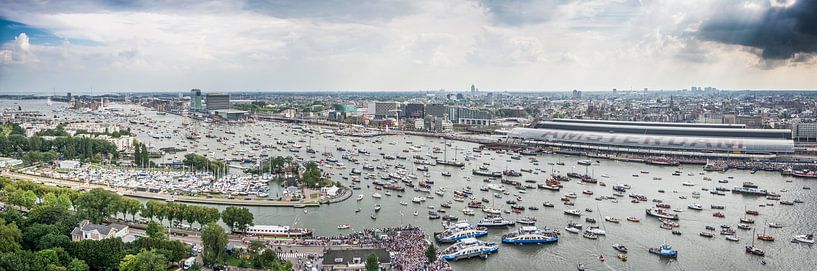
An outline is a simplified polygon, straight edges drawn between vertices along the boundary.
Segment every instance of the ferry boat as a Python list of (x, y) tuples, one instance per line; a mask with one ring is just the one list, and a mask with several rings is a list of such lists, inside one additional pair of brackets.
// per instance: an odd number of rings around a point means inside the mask
[(308, 229), (300, 228), (292, 228), (288, 226), (266, 225), (255, 225), (247, 228), (247, 230), (243, 233), (258, 236), (285, 237), (293, 237), (310, 236), (312, 235), (312, 231)]
[(536, 222), (537, 221), (535, 217), (527, 216), (516, 220), (516, 224), (517, 223), (524, 225), (534, 225)]
[(671, 245), (663, 244), (657, 248), (650, 248), (648, 249), (649, 253), (658, 255), (664, 257), (676, 258), (678, 254), (676, 250), (673, 250)]
[(498, 251), (499, 246), (494, 243), (483, 242), (472, 238), (467, 238), (459, 241), (455, 244), (442, 251), (442, 258), (447, 261), (454, 261), (476, 257), (486, 258), (490, 254)]
[(490, 217), (486, 217), (477, 223), (477, 226), (484, 227), (507, 227), (512, 226), (516, 223), (515, 222), (505, 219), (499, 216), (488, 216)]
[(674, 220), (678, 220), (680, 217), (676, 214), (669, 213), (661, 209), (657, 208), (648, 208), (650, 209), (646, 209), (646, 214), (650, 216), (667, 219)]
[(502, 172), (493, 172), (482, 170), (472, 170), (472, 175), (491, 177), (499, 178), (503, 177)]
[(770, 193), (766, 190), (756, 188), (746, 187), (735, 187), (731, 190), (733, 193), (737, 193), (753, 195), (766, 196)]
[(442, 232), (438, 232), (434, 233), (434, 237), (437, 242), (446, 243), (452, 243), (462, 239), (469, 238), (473, 238), (480, 237), (484, 236), (488, 234), (487, 230), (483, 227), (475, 228), (470, 224), (466, 222), (461, 222), (455, 224)]
[(502, 236), (501, 242), (508, 244), (523, 244), (534, 243), (536, 244), (558, 242), (558, 237), (555, 232), (546, 232), (541, 230), (534, 226), (524, 226), (526, 227), (521, 227), (518, 231), (509, 233)]
[(655, 165), (672, 166), (676, 166), (680, 165), (680, 162), (667, 158), (656, 158), (654, 159), (650, 159), (646, 160), (647, 165), (648, 164)]

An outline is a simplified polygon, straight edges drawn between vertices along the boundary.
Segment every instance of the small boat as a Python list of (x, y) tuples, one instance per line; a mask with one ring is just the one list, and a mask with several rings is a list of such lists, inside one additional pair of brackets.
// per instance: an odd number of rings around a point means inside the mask
[(677, 251), (672, 249), (672, 246), (665, 244), (663, 244), (657, 248), (650, 248), (648, 249), (649, 253), (658, 255), (664, 257), (676, 258), (678, 253), (677, 252)]
[(360, 194), (362, 195), (360, 195), (357, 197), (357, 201), (359, 201), (363, 200), (364, 196), (365, 195)]
[(626, 262), (627, 260), (627, 256), (623, 254), (619, 253), (621, 254), (617, 254), (617, 257), (622, 261)]
[(713, 217), (716, 217), (723, 218), (726, 216), (723, 213), (719, 212), (715, 212), (714, 214), (713, 212)]
[(627, 253), (628, 251), (627, 247), (621, 244), (616, 243), (611, 246), (616, 250), (620, 252)]
[(633, 222), (639, 222), (641, 221), (637, 218), (633, 216), (630, 216), (626, 218), (628, 221)]
[(565, 231), (576, 234), (580, 232), (582, 230), (574, 227), (570, 225), (565, 228)]
[(728, 235), (724, 238), (729, 241), (738, 242), (739, 240), (739, 238), (737, 236), (733, 235)]
[(589, 239), (594, 239), (592, 240), (598, 239), (598, 236), (596, 234), (586, 231), (583, 233), (583, 237)]
[(799, 243), (814, 244), (815, 242), (815, 240), (813, 234), (806, 234), (804, 235), (796, 235), (792, 241), (793, 242)]
[(342, 225), (338, 225), (337, 228), (338, 229), (349, 229), (350, 227), (350, 225), (348, 224), (340, 224)]
[(768, 222), (768, 227), (773, 228), (782, 228), (784, 227), (783, 224), (771, 222), (769, 224)]
[(714, 235), (712, 233), (708, 232), (702, 232), (698, 234), (703, 237), (710, 238), (714, 237)]
[(620, 220), (617, 218), (606, 216), (604, 217), (605, 221), (607, 221), (613, 223), (620, 223)]
[(565, 213), (563, 214), (574, 216), (581, 216), (581, 212), (577, 210), (571, 209), (567, 209), (563, 211)]
[(763, 256), (765, 255), (765, 252), (762, 250), (756, 247), (749, 245), (748, 244), (745, 248), (746, 253), (749, 253), (754, 255)]
[(702, 205), (697, 203), (692, 203), (694, 204), (689, 204), (688, 207), (689, 209), (698, 210), (703, 210), (703, 209)]
[(680, 231), (676, 230), (672, 230), (672, 234), (675, 235), (682, 235), (682, 233)]

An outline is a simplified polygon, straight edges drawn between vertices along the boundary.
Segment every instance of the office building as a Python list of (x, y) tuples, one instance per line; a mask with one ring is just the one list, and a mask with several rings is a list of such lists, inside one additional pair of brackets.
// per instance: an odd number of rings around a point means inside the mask
[(203, 111), (202, 98), (201, 90), (199, 89), (192, 89), (191, 92), (191, 96), (189, 108), (190, 111), (197, 112)]
[(425, 105), (420, 103), (410, 103), (405, 105), (405, 109), (403, 111), (403, 116), (401, 117), (412, 118), (423, 118), (425, 115), (424, 111), (425, 107)]
[(206, 96), (206, 109), (209, 111), (219, 110), (230, 109), (230, 98), (229, 94), (225, 93), (208, 93)]

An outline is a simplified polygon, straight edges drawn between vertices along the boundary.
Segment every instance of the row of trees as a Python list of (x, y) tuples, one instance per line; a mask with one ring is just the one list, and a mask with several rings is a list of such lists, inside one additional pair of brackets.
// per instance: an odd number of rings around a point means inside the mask
[(56, 159), (79, 159), (85, 161), (100, 162), (105, 160), (116, 161), (119, 157), (119, 152), (114, 144), (104, 140), (82, 137), (73, 137), (67, 136), (48, 139), (38, 136), (27, 137), (19, 134), (11, 134), (7, 136), (0, 136), (0, 156), (15, 157), (32, 161), (37, 161), (50, 162)]
[(47, 186), (25, 181), (12, 182), (7, 178), (0, 178), (0, 186), (3, 192), (0, 196), (6, 203), (31, 209), (38, 204), (56, 204), (67, 209), (75, 210), (78, 217), (89, 220), (94, 223), (102, 223), (104, 219), (121, 215), (125, 220), (129, 217), (134, 221), (137, 215), (152, 220), (157, 219), (163, 224), (166, 220), (172, 225), (182, 222), (190, 224), (196, 223), (203, 225), (214, 222), (218, 222), (220, 218), (235, 231), (245, 231), (248, 226), (253, 224), (254, 217), (247, 208), (228, 207), (222, 212), (215, 208), (205, 206), (150, 200), (143, 204), (139, 200), (121, 196), (113, 192), (97, 188), (82, 193), (69, 189)]
[[(72, 242), (70, 235), (72, 230), (84, 216), (93, 212), (78, 207), (88, 201), (88, 192), (84, 193), (62, 188), (50, 187), (23, 181), (12, 182), (6, 178), (0, 178), (0, 195), (10, 204), (24, 206), (30, 211), (25, 215), (11, 207), (0, 213), (0, 270), (63, 270), (74, 271), (99, 270), (166, 270), (169, 264), (180, 261), (188, 255), (191, 247), (181, 242), (169, 240), (158, 223), (152, 222), (147, 236), (126, 244), (120, 238), (104, 239), (99, 241), (87, 240)], [(133, 206), (132, 201), (124, 199), (121, 204), (104, 205), (108, 208), (114, 209), (113, 205)], [(72, 202), (72, 198), (77, 202), (76, 207)], [(109, 201), (112, 197), (104, 196)]]

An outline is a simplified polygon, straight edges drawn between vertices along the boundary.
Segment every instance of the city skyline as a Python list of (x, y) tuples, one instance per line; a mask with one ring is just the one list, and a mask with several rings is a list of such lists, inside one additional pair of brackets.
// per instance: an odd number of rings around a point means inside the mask
[(813, 74), (817, 74), (817, 4), (813, 1), (759, 0), (738, 2), (700, 1), (483, 1), (299, 2), (137, 1), (124, 4), (116, 1), (24, 2), (0, 2), (0, 93), (84, 93), (138, 92), (155, 91), (175, 92), (198, 88), (207, 92), (242, 91), (316, 91), (437, 90), (466, 91), (473, 84), (482, 91), (643, 90), (679, 90), (701, 85), (733, 90), (754, 89), (817, 90)]

